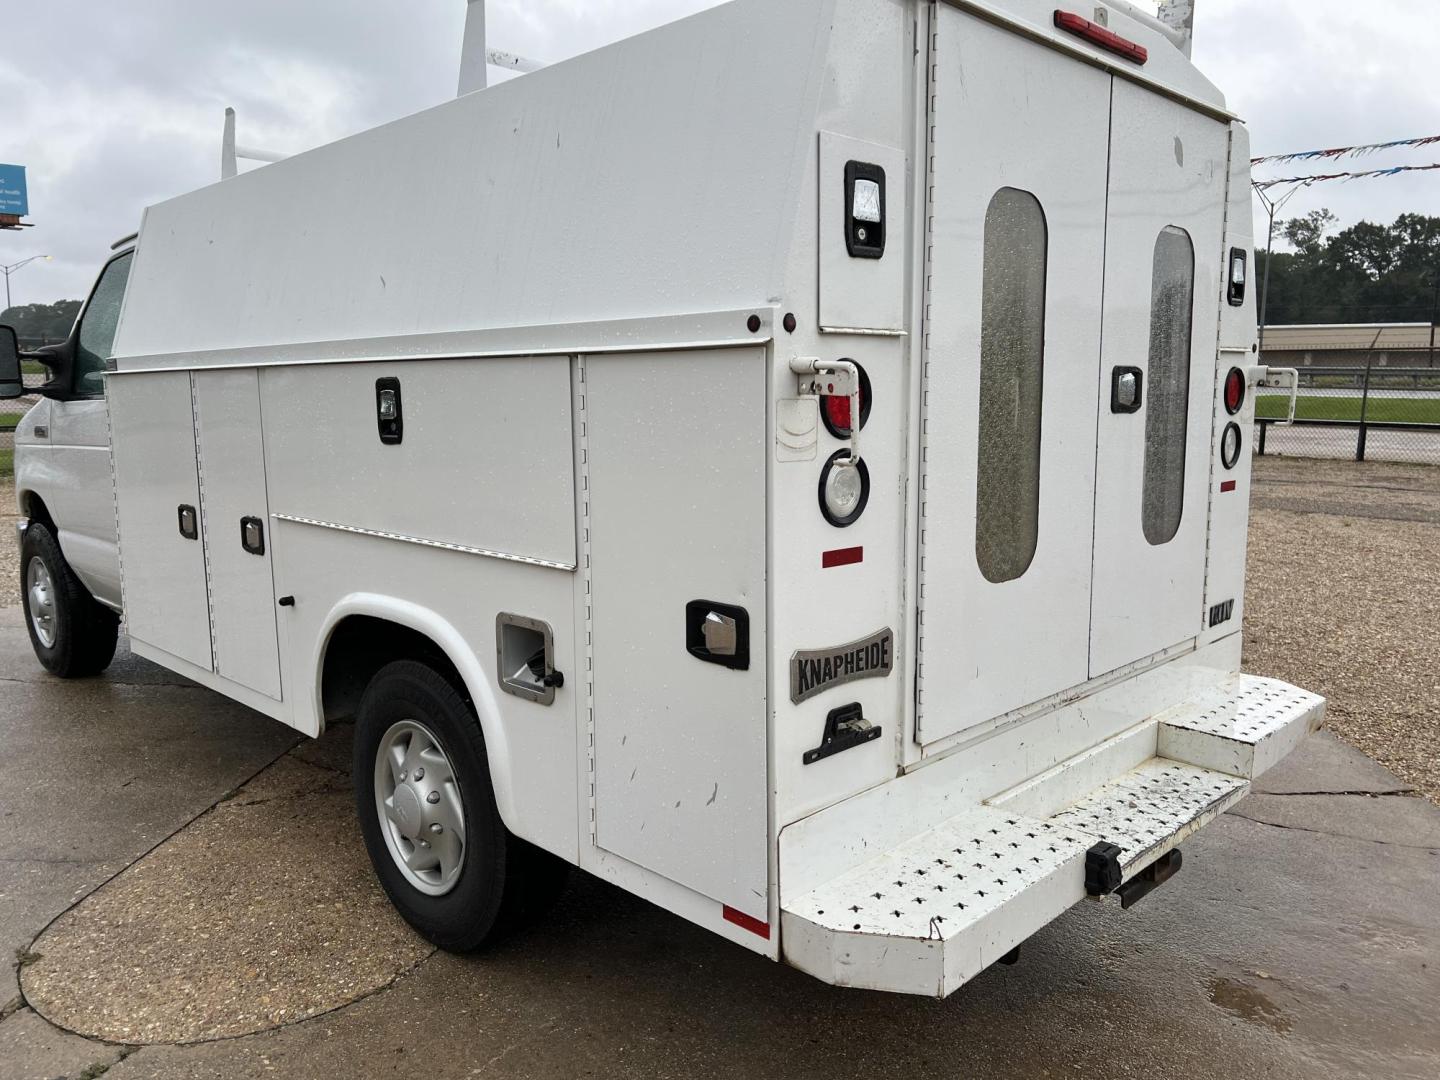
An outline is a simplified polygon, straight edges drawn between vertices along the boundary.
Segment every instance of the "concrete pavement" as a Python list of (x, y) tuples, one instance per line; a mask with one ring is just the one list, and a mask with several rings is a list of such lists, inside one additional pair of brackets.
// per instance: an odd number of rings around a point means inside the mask
[[(372, 1076), (899, 1077), (1435, 1077), (1440, 1070), (1440, 813), (1364, 756), (1322, 733), (1259, 786), (1263, 788), (1187, 845), (1182, 874), (1126, 914), (1115, 905), (1082, 904), (1034, 938), (1014, 968), (993, 968), (944, 1003), (839, 990), (744, 952), (626, 894), (579, 875), (548, 921), (482, 957), (463, 959), (435, 953), (346, 1005), (261, 1033), (183, 1045), (124, 1046), (63, 1032), (19, 999), (12, 962), (0, 1028), (0, 1078), (77, 1076), (108, 1066), (107, 1077)], [(272, 877), (246, 882), (245, 836), (258, 835), (266, 820), (234, 816), (234, 845), (224, 845), (228, 818), (206, 811), (230, 791), (284, 792), (290, 775), (344, 761), (345, 728), (286, 756), (296, 739), (276, 724), (127, 656), (103, 679), (67, 685), (40, 675), (14, 612), (0, 614), (0, 733), (7, 754), (0, 778), (0, 938), (34, 974), (43, 969), (44, 927), (129, 864), (129, 868), (50, 931), (57, 944), (67, 923), (113, 926), (99, 906), (152, 878), (161, 888), (178, 865), (228, 881), (221, 893), (241, 899), (282, 888)], [(44, 991), (48, 998), (84, 1001), (117, 960), (101, 950)], [(356, 923), (319, 955), (333, 962), (376, 954), (390, 928)], [(132, 985), (166, 987), (183, 955), (133, 964)], [(255, 939), (281, 952), (308, 937), (282, 919)], [(202, 906), (156, 935), (206, 930), (214, 908)], [(102, 994), (104, 1010), (123, 1019), (128, 998), (124, 980), (111, 980)], [(240, 795), (234, 802), (294, 825), (282, 797), (264, 803)], [(325, 834), (340, 856), (359, 842), (349, 821)], [(219, 949), (211, 967), (238, 962)], [(150, 1004), (185, 993), (177, 984)], [(348, 815), (338, 797), (327, 811)], [(238, 901), (224, 919), (251, 908)]]

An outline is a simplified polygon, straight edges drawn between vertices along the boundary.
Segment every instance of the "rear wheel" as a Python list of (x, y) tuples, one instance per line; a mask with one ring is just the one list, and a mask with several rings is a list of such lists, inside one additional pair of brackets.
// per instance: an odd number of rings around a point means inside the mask
[(408, 659), (387, 665), (371, 681), (361, 701), (356, 722), (353, 763), (357, 815), (374, 870), (394, 906), (413, 927), (434, 944), (451, 952), (473, 952), (545, 910), (563, 887), (567, 864), (511, 835), (502, 822), (496, 804), (483, 737), (475, 715), (455, 687), (434, 669)]
[(35, 522), (26, 529), (21, 547), (21, 587), (27, 625), (35, 654), (47, 671), (65, 679), (95, 675), (104, 670), (113, 658), (117, 644), (119, 619), (115, 613), (97, 602), (74, 574), (48, 525)]

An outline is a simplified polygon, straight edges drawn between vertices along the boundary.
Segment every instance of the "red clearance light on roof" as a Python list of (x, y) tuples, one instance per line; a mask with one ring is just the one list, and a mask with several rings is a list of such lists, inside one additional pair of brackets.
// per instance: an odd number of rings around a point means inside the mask
[(1148, 48), (1124, 38), (1102, 26), (1078, 15), (1057, 9), (1054, 14), (1054, 22), (1057, 27), (1081, 37), (1105, 50), (1141, 65), (1148, 63)]

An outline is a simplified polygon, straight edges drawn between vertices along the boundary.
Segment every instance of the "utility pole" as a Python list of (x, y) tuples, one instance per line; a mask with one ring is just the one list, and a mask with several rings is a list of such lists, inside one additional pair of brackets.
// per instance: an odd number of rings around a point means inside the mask
[(1434, 279), (1434, 290), (1432, 298), (1432, 309), (1430, 323), (1430, 335), (1428, 355), (1428, 367), (1433, 369), (1435, 365), (1435, 359), (1437, 319), (1440, 315), (1440, 264), (1431, 271)]
[(52, 255), (35, 255), (15, 263), (6, 265), (0, 265), (0, 270), (3, 274), (5, 281), (6, 304), (4, 309), (8, 310), (12, 305), (10, 283), (10, 278), (12, 274), (28, 264), (37, 260), (44, 260), (48, 261), (52, 259)]
[(1255, 193), (1267, 210), (1269, 221), (1269, 232), (1266, 253), (1266, 263), (1260, 298), (1259, 346), (1263, 349), (1264, 339), (1268, 315), (1268, 297), (1273, 256), (1273, 246), (1277, 215), (1287, 202), (1306, 185), (1295, 186), (1278, 199), (1272, 199), (1264, 188), (1255, 183), (1254, 188)]

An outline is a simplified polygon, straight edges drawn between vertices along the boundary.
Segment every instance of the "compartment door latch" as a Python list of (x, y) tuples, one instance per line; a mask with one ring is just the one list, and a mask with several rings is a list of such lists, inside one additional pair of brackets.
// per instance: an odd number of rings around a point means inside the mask
[(687, 603), (685, 629), (687, 652), (701, 661), (740, 671), (748, 671), (750, 664), (749, 615), (745, 609), (729, 604), (698, 600)]
[(807, 766), (879, 738), (882, 732), (881, 728), (865, 719), (860, 703), (852, 703), (832, 710), (828, 715), (821, 745), (803, 754), (803, 764)]

